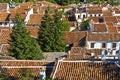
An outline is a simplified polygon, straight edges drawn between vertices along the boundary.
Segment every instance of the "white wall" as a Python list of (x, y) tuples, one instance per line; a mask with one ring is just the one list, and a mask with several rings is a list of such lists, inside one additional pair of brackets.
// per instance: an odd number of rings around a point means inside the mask
[[(88, 43), (88, 48), (91, 49), (102, 49), (102, 43), (106, 43), (106, 49), (112, 49), (112, 44), (115, 43), (116, 43), (116, 50), (119, 50), (119, 46), (120, 42), (111, 42), (99, 41), (90, 41), (86, 42)], [(95, 43), (94, 48), (91, 48), (91, 43)]]
[(24, 21), (27, 23), (30, 18), (30, 15), (33, 14), (33, 7), (27, 14), (27, 15)]

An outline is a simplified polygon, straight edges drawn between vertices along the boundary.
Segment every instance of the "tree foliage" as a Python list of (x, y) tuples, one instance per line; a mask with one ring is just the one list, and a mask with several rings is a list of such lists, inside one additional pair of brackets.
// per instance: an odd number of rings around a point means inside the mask
[(58, 10), (54, 11), (57, 12), (53, 15), (51, 15), (51, 12), (49, 7), (46, 11), (45, 15), (41, 24), (40, 29), (39, 37), (38, 41), (40, 45), (42, 50), (46, 52), (50, 52), (55, 51), (53, 52), (58, 51), (64, 51), (65, 49), (65, 45), (63, 41), (63, 36), (62, 36), (64, 31), (68, 30), (68, 24), (61, 19), (62, 18), (61, 14), (62, 16), (62, 12), (60, 11), (56, 11)]
[(83, 30), (87, 30), (88, 24), (89, 26), (89, 21), (91, 20), (88, 19), (86, 20), (83, 22), (82, 21), (81, 28)]
[(18, 59), (36, 59), (34, 60), (38, 59), (42, 59), (43, 58), (42, 51), (40, 49), (36, 40), (30, 37), (30, 35), (27, 31), (25, 26), (24, 25), (24, 20), (22, 19), (21, 18), (19, 15), (16, 15), (16, 17), (14, 21), (15, 26), (12, 31), (11, 36), (10, 46), (9, 51), (10, 51), (10, 55)]

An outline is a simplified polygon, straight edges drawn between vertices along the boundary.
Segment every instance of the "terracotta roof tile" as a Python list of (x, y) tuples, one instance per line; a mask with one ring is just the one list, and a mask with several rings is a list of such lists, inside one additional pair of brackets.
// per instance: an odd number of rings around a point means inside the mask
[(106, 32), (107, 30), (106, 25), (104, 24), (94, 24), (93, 29), (93, 31), (98, 32)]
[(36, 3), (43, 5), (41, 6), (43, 7), (49, 7), (47, 6), (54, 8), (60, 8), (61, 6), (57, 4), (52, 3), (47, 1), (40, 1)]
[(120, 31), (120, 27), (117, 27), (118, 31), (119, 33)]
[(87, 13), (92, 14), (97, 14), (102, 13), (102, 8), (98, 6), (87, 6)]
[(0, 10), (2, 10), (7, 9), (8, 5), (8, 3), (0, 3)]
[(85, 36), (86, 38), (87, 32), (65, 32), (64, 35), (64, 39), (66, 40), (64, 40), (66, 44), (73, 44), (74, 47), (80, 46), (80, 40), (81, 42), (83, 38), (84, 40)]
[(109, 26), (114, 26), (114, 23), (112, 22), (106, 22), (106, 25)]
[(8, 52), (8, 48), (11, 46), (7, 45), (3, 45), (1, 53), (3, 54), (7, 54)]
[(87, 10), (87, 13), (92, 14), (98, 14), (102, 13), (102, 10)]
[[(8, 60), (3, 60), (1, 61), (0, 62), (0, 67), (3, 66), (10, 66), (8, 67), (13, 66), (20, 66), (18, 67), (23, 66), (44, 66), (42, 67), (47, 66), (53, 66), (56, 64), (53, 62), (47, 61), (49, 62), (45, 61), (41, 61), (37, 60), (39, 61), (29, 60), (12, 60), (6, 61)], [(22, 68), (6, 68), (6, 72), (7, 71), (9, 76), (18, 77), (20, 77), (20, 69)], [(27, 68), (25, 69), (31, 71), (32, 75), (35, 76), (39, 76), (38, 73), (39, 75), (40, 71), (38, 68)], [(50, 77), (50, 76), (52, 72), (52, 68), (50, 69), (46, 69), (46, 76), (49, 77)]]
[(109, 10), (104, 10), (106, 11), (102, 11), (104, 17), (105, 16), (112, 16), (112, 12)]
[(40, 26), (35, 26), (33, 27), (27, 27), (28, 32), (30, 32), (31, 37), (37, 38), (38, 37), (39, 27)]
[(77, 47), (72, 47), (69, 54), (68, 53), (68, 58), (67, 56), (66, 60), (79, 60), (88, 59), (92, 58), (91, 55), (86, 53), (87, 50), (85, 48)]
[(116, 79), (116, 80), (120, 78), (120, 76), (116, 77), (115, 75), (120, 71), (116, 66), (114, 63), (109, 63), (99, 62), (95, 61), (97, 62), (90, 62), (74, 61), (69, 62), (71, 61), (61, 61), (59, 64), (59, 65), (56, 72), (54, 80), (88, 80), (86, 79), (91, 80), (95, 80), (93, 79), (98, 80), (109, 80), (107, 79), (111, 80)]
[(94, 23), (98, 23), (99, 21), (99, 19), (103, 18), (104, 20), (104, 17), (90, 17), (91, 22)]
[(118, 33), (117, 28), (118, 27), (112, 26), (107, 26), (107, 29), (108, 33)]
[(105, 17), (104, 16), (105, 20), (106, 23), (110, 22), (117, 23), (118, 22), (116, 17), (112, 16), (108, 16), (110, 17)]
[(11, 15), (9, 13), (5, 12), (0, 12), (0, 22), (5, 22), (9, 20), (8, 17)]
[(112, 34), (104, 33), (89, 33), (88, 36), (88, 41), (119, 41), (120, 39), (120, 34), (118, 33), (110, 33)]
[(8, 43), (10, 39), (10, 35), (12, 31), (9, 29), (1, 29), (0, 36), (0, 44), (8, 44)]
[(31, 14), (30, 17), (30, 21), (29, 19), (27, 24), (30, 25), (28, 24), (36, 25), (40, 25), (42, 18), (44, 15), (36, 14)]

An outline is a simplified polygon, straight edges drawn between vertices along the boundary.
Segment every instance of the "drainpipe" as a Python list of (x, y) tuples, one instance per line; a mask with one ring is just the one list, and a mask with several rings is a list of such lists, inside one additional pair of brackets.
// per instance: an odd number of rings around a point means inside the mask
[(58, 60), (58, 61), (55, 71), (53, 75), (52, 80), (54, 80), (57, 70), (59, 66), (60, 62), (61, 62), (66, 58), (62, 58), (64, 59)]

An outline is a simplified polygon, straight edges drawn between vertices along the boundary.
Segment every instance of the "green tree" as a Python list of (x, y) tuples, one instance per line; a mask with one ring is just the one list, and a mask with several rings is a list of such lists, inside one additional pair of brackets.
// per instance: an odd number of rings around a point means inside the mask
[(9, 52), (10, 50), (10, 55), (18, 59), (35, 59), (33, 60), (41, 59), (43, 58), (42, 51), (41, 51), (39, 46), (38, 45), (37, 41), (35, 39), (31, 38), (29, 33), (28, 33), (24, 23), (24, 21), (25, 20), (21, 19), (21, 17), (17, 14), (15, 19), (14, 20), (15, 28), (14, 26), (11, 34), (11, 38)]
[(87, 28), (89, 24), (90, 20), (88, 18), (86, 21), (82, 22), (81, 27), (82, 30), (87, 30)]
[(54, 30), (53, 32), (54, 36), (54, 42), (53, 51), (65, 51), (65, 44), (63, 38), (63, 33), (64, 31), (68, 31), (68, 24), (63, 20), (62, 19), (62, 15), (63, 11), (61, 11), (55, 10), (56, 13), (54, 15), (54, 28), (53, 26)]
[(50, 8), (47, 8), (45, 12), (45, 14), (42, 22), (41, 23), (39, 35), (38, 41), (40, 45), (42, 50), (45, 51), (50, 52), (52, 49), (52, 47), (51, 47), (53, 43), (52, 44), (53, 37), (52, 30), (52, 26), (53, 22), (51, 16), (48, 14), (51, 14)]
[(46, 12), (40, 27), (40, 31), (38, 41), (40, 45), (42, 50), (46, 52), (60, 51), (64, 51), (65, 49), (65, 44), (64, 44), (62, 35), (63, 35), (62, 33), (67, 30), (68, 30), (68, 24), (66, 23), (62, 20), (62, 18), (61, 14), (62, 16), (61, 12), (57, 11), (54, 12), (56, 12), (55, 14), (51, 16), (51, 12), (49, 8), (46, 10)]

